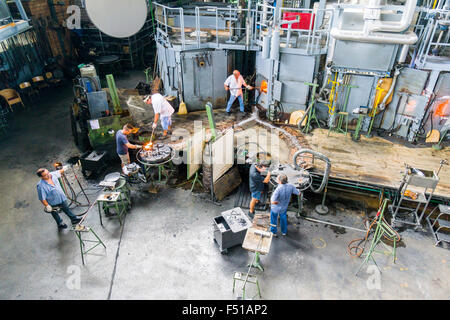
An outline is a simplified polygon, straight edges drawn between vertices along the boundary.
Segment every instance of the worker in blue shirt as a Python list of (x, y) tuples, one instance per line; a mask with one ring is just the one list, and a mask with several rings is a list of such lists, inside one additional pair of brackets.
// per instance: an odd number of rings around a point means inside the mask
[(59, 229), (64, 229), (68, 227), (63, 221), (59, 215), (54, 209), (59, 208), (70, 218), (72, 224), (78, 224), (82, 219), (73, 214), (66, 203), (67, 198), (62, 189), (58, 180), (63, 172), (67, 169), (67, 165), (64, 168), (58, 171), (50, 172), (44, 168), (37, 169), (36, 174), (42, 179), (37, 184), (37, 191), (39, 199), (44, 206), (44, 211), (51, 214), (56, 222)]
[(264, 171), (267, 170), (268, 166), (261, 164), (257, 164), (253, 163), (250, 168), (249, 175), (249, 187), (251, 194), (251, 201), (249, 207), (249, 214), (250, 218), (253, 218), (255, 210), (255, 206), (260, 200), (265, 187), (264, 184), (269, 182), (270, 178), (270, 172), (269, 170), (265, 178), (263, 176)]
[(128, 149), (136, 149), (141, 148), (141, 146), (132, 144), (128, 141), (127, 135), (128, 135), (132, 132), (133, 128), (133, 126), (129, 124), (125, 124), (122, 130), (118, 130), (116, 134), (116, 151), (118, 155), (121, 160), (121, 164), (122, 168), (125, 165), (130, 164), (130, 159)]
[(277, 234), (277, 224), (278, 216), (280, 216), (280, 222), (282, 235), (285, 236), (287, 233), (287, 210), (292, 194), (299, 195), (299, 191), (294, 185), (286, 183), (288, 182), (287, 176), (284, 174), (278, 174), (277, 181), (278, 185), (271, 197), (271, 231), (276, 238)]

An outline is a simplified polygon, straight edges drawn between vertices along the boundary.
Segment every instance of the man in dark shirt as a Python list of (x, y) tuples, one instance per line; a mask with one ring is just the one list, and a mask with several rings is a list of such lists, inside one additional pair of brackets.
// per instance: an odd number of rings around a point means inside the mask
[(250, 203), (249, 214), (252, 219), (254, 215), (254, 210), (256, 203), (258, 203), (261, 198), (262, 193), (264, 190), (264, 183), (268, 183), (270, 179), (270, 172), (269, 170), (265, 178), (261, 175), (267, 168), (266, 166), (258, 164), (252, 164), (250, 168), (249, 177), (249, 185), (252, 199)]
[(126, 124), (123, 128), (122, 130), (117, 131), (116, 136), (116, 146), (117, 144), (116, 150), (118, 155), (121, 160), (121, 163), (122, 167), (125, 165), (130, 163), (130, 160), (128, 150), (129, 148), (133, 149), (137, 149), (142, 147), (138, 145), (134, 145), (128, 142), (127, 135), (130, 134), (133, 128), (130, 124)]

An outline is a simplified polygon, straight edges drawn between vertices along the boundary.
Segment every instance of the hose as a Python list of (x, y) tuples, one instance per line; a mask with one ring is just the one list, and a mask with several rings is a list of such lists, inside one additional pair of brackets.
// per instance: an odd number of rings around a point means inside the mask
[[(104, 189), (102, 187), (92, 188), (88, 188), (84, 189), (81, 185), (78, 179), (75, 174), (75, 177), (81, 189), (77, 194), (71, 185), (65, 174), (62, 174), (61, 177), (62, 177), (61, 181), (63, 185), (63, 189), (68, 193), (67, 189), (71, 192), (69, 193), (71, 194), (66, 194), (67, 198), (70, 202), (68, 206), (71, 209), (77, 208), (90, 207), (91, 205), (90, 201), (86, 192), (86, 190), (91, 190), (96, 191), (91, 194), (96, 194)], [(79, 201), (78, 202), (78, 198), (82, 193), (85, 197), (87, 201), (88, 202), (84, 204)], [(90, 209), (88, 209), (83, 212), (79, 214), (77, 214), (77, 216), (84, 215)]]
[(323, 176), (321, 184), (316, 190), (311, 183), (311, 190), (316, 193), (320, 193), (325, 187), (328, 181), (331, 165), (331, 163), (329, 159), (324, 155), (318, 152), (308, 149), (300, 149), (294, 154), (293, 159), (293, 163), (294, 167), (298, 170), (303, 169), (297, 163), (297, 159), (300, 155), (305, 153), (309, 153), (321, 160), (325, 162), (326, 162), (326, 167)]

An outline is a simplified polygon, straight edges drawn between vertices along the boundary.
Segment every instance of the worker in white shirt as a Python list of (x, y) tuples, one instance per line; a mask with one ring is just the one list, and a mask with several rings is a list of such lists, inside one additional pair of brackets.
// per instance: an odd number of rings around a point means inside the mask
[(227, 114), (230, 114), (230, 110), (232, 105), (237, 97), (240, 105), (240, 111), (244, 113), (243, 93), (242, 86), (244, 86), (251, 91), (252, 87), (246, 84), (246, 83), (242, 76), (238, 70), (234, 70), (232, 75), (229, 76), (224, 83), (225, 90), (230, 91), (230, 97), (227, 106), (226, 110)]
[(171, 129), (172, 122), (171, 120), (171, 116), (174, 112), (174, 108), (170, 104), (160, 93), (156, 93), (145, 97), (144, 102), (148, 104), (152, 104), (154, 112), (154, 121), (152, 127), (154, 130), (157, 126), (157, 124), (159, 117), (161, 120), (161, 125), (163, 129), (163, 137), (167, 137), (167, 131)]

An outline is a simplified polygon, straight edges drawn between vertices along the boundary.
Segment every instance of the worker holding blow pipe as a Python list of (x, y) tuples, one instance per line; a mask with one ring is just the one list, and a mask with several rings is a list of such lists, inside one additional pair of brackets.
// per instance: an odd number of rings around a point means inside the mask
[(238, 70), (234, 70), (232, 75), (229, 76), (224, 83), (225, 90), (230, 91), (230, 97), (227, 106), (226, 111), (229, 116), (231, 107), (236, 98), (238, 99), (240, 106), (240, 112), (245, 112), (244, 108), (243, 95), (242, 86), (244, 86), (248, 89), (251, 90), (254, 88), (249, 85), (247, 85), (244, 79)]

